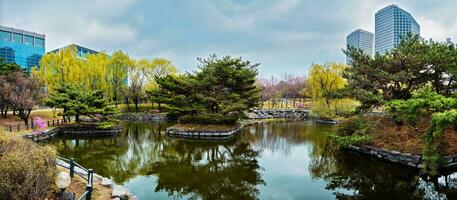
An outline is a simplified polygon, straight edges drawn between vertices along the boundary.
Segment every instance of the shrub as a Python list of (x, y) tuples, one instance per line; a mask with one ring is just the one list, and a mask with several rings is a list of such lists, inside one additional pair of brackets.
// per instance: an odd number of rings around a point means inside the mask
[(373, 126), (372, 122), (362, 117), (356, 117), (347, 120), (340, 124), (336, 130), (336, 131), (330, 133), (329, 136), (330, 141), (336, 143), (340, 147), (347, 147), (354, 144), (371, 141), (372, 137), (368, 133)]
[(46, 146), (42, 147), (30, 141), (0, 133), (0, 199), (6, 199), (17, 200), (28, 199), (32, 200), (45, 199), (54, 181), (56, 152), (50, 147)]
[(97, 122), (96, 124), (97, 128), (105, 129), (109, 129), (114, 127), (119, 121), (120, 120), (110, 119), (106, 121)]
[(335, 111), (324, 101), (326, 100), (319, 100), (315, 102), (311, 109), (311, 112), (313, 116), (323, 119), (328, 119), (330, 120), (335, 118), (336, 116)]
[(336, 131), (338, 135), (342, 136), (361, 135), (366, 135), (373, 126), (372, 122), (360, 116), (356, 117), (354, 117), (342, 122), (338, 127)]
[(372, 138), (371, 136), (365, 135), (359, 135), (343, 136), (335, 135), (331, 134), (330, 136), (329, 134), (329, 139), (333, 142), (334, 142), (341, 147), (347, 147), (351, 145), (363, 142), (367, 142), (371, 140)]
[(348, 98), (345, 98), (341, 99), (329, 100), (329, 101), (328, 105), (325, 100), (317, 100), (311, 109), (312, 114), (317, 117), (323, 119), (334, 119), (338, 117), (346, 117), (352, 115), (360, 104), (358, 101)]
[(332, 101), (332, 105), (335, 109), (335, 114), (339, 116), (347, 117), (348, 116), (353, 115), (356, 110), (357, 107), (360, 106), (360, 102), (357, 101), (353, 99), (348, 98), (344, 98), (342, 99), (337, 99)]
[(205, 124), (234, 124), (238, 121), (239, 117), (240, 116), (234, 115), (228, 115), (228, 116), (220, 114), (207, 114), (205, 115), (186, 115), (179, 118), (179, 122), (182, 123), (186, 123)]

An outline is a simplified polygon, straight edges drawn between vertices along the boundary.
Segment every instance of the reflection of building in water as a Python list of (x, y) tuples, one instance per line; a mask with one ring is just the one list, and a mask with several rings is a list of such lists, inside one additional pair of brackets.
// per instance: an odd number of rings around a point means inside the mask
[(4, 61), (10, 63), (15, 63), (21, 66), (25, 71), (30, 71), (31, 67), (39, 66), (39, 62), (42, 56), (45, 52), (45, 35), (23, 30), (8, 27), (0, 26), (0, 56)]

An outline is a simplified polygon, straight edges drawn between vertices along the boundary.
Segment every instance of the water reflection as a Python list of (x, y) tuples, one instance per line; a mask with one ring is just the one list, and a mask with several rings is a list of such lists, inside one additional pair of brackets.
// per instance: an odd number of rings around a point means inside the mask
[(284, 122), (263, 124), (245, 128), (239, 135), (228, 141), (209, 142), (182, 140), (167, 137), (164, 132), (169, 123), (124, 123), (124, 133), (115, 137), (84, 139), (63, 138), (52, 142), (63, 157), (74, 157), (76, 161), (104, 176), (111, 177), (116, 183), (125, 185), (139, 194), (140, 199), (166, 199), (170, 198), (199, 199), (423, 199), (429, 197), (433, 199), (445, 194), (449, 197), (455, 196), (455, 184), (457, 177), (451, 176), (426, 182), (419, 178), (418, 171), (349, 152), (333, 151), (329, 148), (325, 132), (333, 126), (319, 126), (310, 122)]
[(168, 125), (159, 123), (147, 124), (132, 124), (124, 124), (125, 133), (117, 137), (82, 140), (62, 139), (53, 143), (61, 155), (67, 157), (74, 157), (77, 162), (95, 170), (103, 176), (112, 177), (116, 183), (121, 184), (138, 175), (153, 175), (158, 178), (155, 189), (156, 192), (167, 192), (170, 196), (191, 198), (214, 199), (257, 199), (259, 192), (257, 185), (265, 184), (260, 175), (261, 170), (257, 160), (260, 152), (253, 150), (249, 143), (236, 139), (220, 142), (203, 142), (173, 139), (165, 136), (164, 131)]

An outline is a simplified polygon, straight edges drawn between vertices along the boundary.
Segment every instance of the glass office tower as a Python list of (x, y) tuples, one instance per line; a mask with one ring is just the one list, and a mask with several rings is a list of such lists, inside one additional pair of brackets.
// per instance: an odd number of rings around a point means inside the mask
[(395, 5), (390, 5), (378, 11), (375, 15), (375, 52), (379, 52), (380, 54), (384, 54), (385, 52), (390, 50), (400, 43), (401, 39), (410, 33), (420, 35), (420, 26), (412, 16), (411, 14)]
[[(346, 43), (348, 48), (350, 46), (361, 49), (364, 53), (370, 56), (373, 56), (373, 48), (374, 34), (368, 31), (360, 29), (357, 29), (349, 34), (346, 39)], [(349, 63), (351, 62), (349, 57), (347, 57), (346, 60), (347, 64), (351, 64)]]
[(4, 62), (15, 63), (21, 66), (24, 70), (29, 72), (32, 67), (39, 66), (39, 62), (42, 56), (45, 52), (45, 35), (18, 29), (2, 26), (0, 24), (0, 58), (2, 58)]
[(73, 47), (75, 48), (77, 53), (77, 57), (80, 59), (86, 59), (87, 55), (92, 54), (96, 54), (100, 52), (91, 49), (74, 44), (71, 44), (54, 50), (50, 52), (53, 53), (55, 53), (61, 50), (61, 49), (65, 49), (68, 48)]

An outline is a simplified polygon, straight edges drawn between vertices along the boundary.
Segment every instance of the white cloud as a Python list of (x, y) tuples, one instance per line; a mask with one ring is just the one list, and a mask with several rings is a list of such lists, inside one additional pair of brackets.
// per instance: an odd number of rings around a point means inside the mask
[[(136, 58), (166, 56), (183, 71), (194, 70), (197, 63), (195, 58), (215, 53), (222, 55), (228, 54), (245, 57), (261, 64), (262, 74), (280, 74), (284, 72), (303, 73), (311, 63), (344, 62), (344, 56), (341, 50), (345, 45), (346, 35), (358, 28), (374, 32), (374, 16), (377, 10), (392, 3), (388, 0), (371, 0), (361, 1), (357, 0), (337, 1), (330, 0), (314, 1), (286, 0), (260, 0), (256, 1), (234, 0), (222, 0), (168, 1), (108, 0), (88, 0), (74, 1), (44, 0), (31, 6), (31, 2), (23, 0), (5, 1), (0, 0), (0, 24), (47, 34), (47, 51), (72, 43), (76, 43), (97, 50), (106, 50), (110, 52), (121, 49)], [(457, 40), (457, 13), (453, 10), (457, 6), (457, 2), (450, 0), (439, 3), (423, 0), (412, 1), (399, 0), (399, 6), (410, 12), (420, 24), (422, 36), (441, 41), (449, 37)]]

